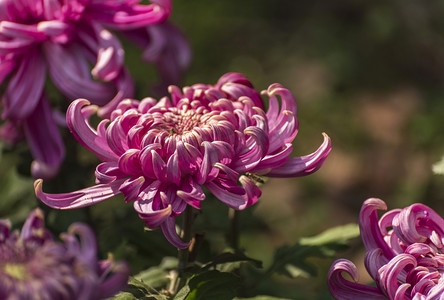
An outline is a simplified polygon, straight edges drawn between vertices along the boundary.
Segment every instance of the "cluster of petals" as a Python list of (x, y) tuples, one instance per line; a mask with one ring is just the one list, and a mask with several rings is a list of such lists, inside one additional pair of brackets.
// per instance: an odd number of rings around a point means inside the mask
[(30, 300), (49, 299), (85, 300), (105, 299), (113, 295), (126, 286), (129, 275), (129, 268), (124, 262), (115, 262), (111, 259), (98, 261), (96, 255), (96, 240), (94, 234), (90, 228), (84, 224), (75, 223), (70, 226), (67, 233), (61, 234), (61, 241), (56, 241), (50, 232), (45, 228), (43, 210), (35, 209), (29, 215), (20, 232), (10, 230), (10, 222), (6, 220), (0, 220), (0, 299), (10, 300), (15, 299), (25, 299)]
[[(337, 299), (394, 299), (398, 300), (411, 299), (423, 300), (444, 299), (444, 220), (432, 209), (420, 203), (414, 204), (402, 209), (395, 209), (387, 212), (378, 220), (377, 210), (387, 210), (386, 202), (375, 198), (370, 198), (364, 202), (360, 214), (360, 227), (362, 240), (367, 250), (365, 257), (365, 265), (369, 275), (376, 281), (376, 286), (370, 286), (358, 283), (358, 271), (355, 265), (348, 260), (344, 259), (337, 260), (330, 269), (328, 277), (328, 282), (331, 293)], [(343, 272), (348, 273), (355, 282), (349, 281), (343, 277)]]
[[(124, 65), (124, 51), (119, 40), (110, 30), (117, 30), (130, 37), (144, 48), (144, 58), (162, 68), (168, 68), (178, 76), (189, 60), (189, 48), (183, 36), (171, 25), (165, 22), (171, 11), (171, 0), (153, 0), (151, 4), (144, 4), (140, 1), (128, 0), (117, 1), (111, 0), (0, 0), (0, 83), (6, 86), (1, 100), (2, 108), (1, 118), (6, 121), (0, 129), (0, 138), (14, 143), (25, 135), (35, 160), (31, 168), (34, 177), (50, 177), (56, 174), (65, 153), (64, 146), (56, 125), (61, 122), (51, 107), (44, 89), (47, 75), (51, 78), (52, 84), (70, 101), (83, 96), (95, 104), (103, 107), (101, 113), (106, 115), (124, 98), (133, 96), (134, 85), (132, 79)], [(167, 80), (177, 79), (165, 75)], [(169, 66), (165, 61), (170, 61)]]
[(320, 168), (331, 149), (331, 140), (325, 133), (322, 145), (312, 154), (299, 157), (289, 157), (293, 149), (292, 142), (298, 131), (298, 121), (296, 117), (296, 102), (290, 92), (279, 84), (273, 84), (261, 94), (269, 98), (267, 112), (265, 112), (262, 98), (247, 78), (237, 73), (228, 73), (221, 77), (215, 85), (198, 84), (180, 89), (174, 85), (169, 88), (171, 96), (160, 99), (146, 98), (141, 101), (127, 99), (121, 102), (108, 119), (103, 119), (94, 130), (89, 122), (89, 118), (98, 108), (84, 99), (78, 99), (72, 103), (67, 112), (67, 124), (73, 134), (80, 143), (95, 154), (102, 162), (96, 169), (96, 186), (65, 194), (50, 194), (42, 192), (42, 180), (35, 180), (36, 197), (52, 208), (69, 209), (88, 206), (122, 193), (127, 202), (133, 202), (134, 208), (149, 228), (160, 227), (170, 243), (182, 249), (188, 245), (177, 236), (175, 229), (175, 218), (183, 212), (188, 205), (197, 209), (201, 209), (201, 203), (205, 198), (203, 186), (229, 207), (240, 210), (255, 203), (262, 192), (256, 185), (256, 175), (272, 177), (296, 177), (311, 174)]

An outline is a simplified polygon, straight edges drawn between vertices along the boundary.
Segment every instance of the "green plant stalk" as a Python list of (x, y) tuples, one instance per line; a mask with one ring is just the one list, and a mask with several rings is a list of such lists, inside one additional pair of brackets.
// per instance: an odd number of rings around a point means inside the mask
[[(190, 249), (188, 247), (184, 249), (178, 249), (178, 259), (177, 276), (172, 276), (172, 281), (171, 285), (174, 295), (185, 285), (186, 281), (185, 271), (187, 266), (188, 266)], [(183, 215), (181, 236), (180, 236), (182, 240), (186, 242), (190, 242), (192, 235), (192, 227), (194, 219), (193, 211), (191, 206), (187, 206), (187, 207)]]

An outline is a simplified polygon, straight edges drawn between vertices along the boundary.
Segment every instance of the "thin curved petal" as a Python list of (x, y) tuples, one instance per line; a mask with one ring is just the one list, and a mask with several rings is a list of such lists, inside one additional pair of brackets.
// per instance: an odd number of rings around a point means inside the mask
[(47, 179), (56, 175), (63, 160), (65, 155), (65, 150), (64, 145), (56, 124), (54, 120), (52, 112), (46, 97), (42, 96), (35, 110), (25, 120), (23, 125), (26, 137), (35, 160), (34, 161), (31, 166), (31, 171), (34, 178), (40, 178)]
[(23, 57), (22, 58), (14, 74), (11, 78), (6, 89), (3, 100), (4, 110), (1, 117), (5, 119), (11, 118), (20, 120), (26, 117), (35, 109), (42, 94), (46, 76), (46, 69), (44, 61), (40, 53), (38, 48), (31, 48), (27, 56)]
[(215, 195), (217, 198), (228, 206), (235, 209), (240, 210), (246, 208), (248, 202), (247, 195), (246, 191), (241, 187), (237, 186), (235, 182), (231, 182), (224, 180), (216, 179), (211, 182), (206, 183), (205, 185), (211, 193)]
[(265, 174), (269, 177), (293, 177), (304, 176), (312, 173), (318, 170), (322, 165), (326, 159), (331, 150), (331, 140), (327, 134), (323, 133), (324, 140), (320, 147), (316, 151), (311, 154), (305, 156), (299, 157), (291, 157), (282, 165), (276, 168), (271, 169), (271, 171)]
[(72, 209), (84, 207), (92, 205), (103, 201), (109, 199), (118, 194), (120, 194), (119, 188), (126, 179), (122, 179), (106, 184), (101, 184), (69, 193), (53, 194), (43, 193), (42, 186), (43, 180), (38, 178), (34, 183), (36, 197), (45, 204), (53, 208), (65, 210), (66, 209)]
[[(117, 161), (118, 157), (109, 147), (104, 137), (98, 135), (96, 131), (92, 129), (87, 120), (82, 112), (82, 107), (90, 104), (89, 100), (83, 99), (79, 99), (72, 102), (67, 111), (66, 118), (68, 127), (74, 136), (81, 144), (94, 153), (103, 161)], [(89, 108), (98, 109), (94, 106), (89, 106)]]
[(183, 242), (179, 237), (176, 232), (175, 225), (175, 218), (173, 217), (169, 217), (160, 225), (163, 233), (166, 238), (172, 245), (176, 247), (176, 248), (183, 249), (187, 248), (190, 244), (190, 242)]
[[(376, 287), (369, 286), (357, 283), (358, 279), (358, 271), (355, 265), (351, 262), (345, 259), (340, 259), (335, 262), (330, 269), (328, 275), (328, 283), (331, 294), (338, 300), (355, 300), (357, 299), (368, 300), (387, 299), (387, 297)], [(342, 276), (342, 272), (348, 273), (355, 282), (349, 281)]]

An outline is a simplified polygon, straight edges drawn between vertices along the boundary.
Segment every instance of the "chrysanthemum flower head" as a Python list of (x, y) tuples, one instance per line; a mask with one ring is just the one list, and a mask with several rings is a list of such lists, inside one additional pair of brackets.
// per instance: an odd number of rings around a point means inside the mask
[[(22, 127), (35, 159), (31, 170), (35, 177), (50, 177), (56, 174), (64, 154), (64, 147), (57, 128), (55, 119), (44, 90), (47, 74), (58, 90), (71, 101), (80, 97), (87, 98), (96, 105), (105, 106), (100, 112), (105, 115), (114, 108), (122, 99), (133, 96), (133, 82), (124, 64), (124, 51), (118, 38), (107, 29), (118, 30), (137, 39), (138, 44), (146, 48), (146, 60), (158, 64), (162, 74), (162, 64), (167, 67), (163, 53), (173, 46), (177, 49), (175, 55), (168, 55), (172, 71), (177, 71), (176, 78), (186, 65), (189, 58), (189, 50), (185, 40), (170, 24), (163, 24), (171, 12), (171, 0), (156, 0), (149, 4), (144, 4), (131, 0), (116, 1), (112, 0), (75, 0), (71, 1), (51, 0), (0, 0), (0, 84), (6, 83), (6, 88), (1, 100), (2, 108), (1, 118), (6, 121), (0, 135), (4, 139), (12, 142), (18, 140)], [(158, 31), (165, 27), (177, 34), (168, 39), (162, 35), (170, 33)], [(183, 53), (180, 60), (175, 57)]]
[(292, 177), (308, 175), (321, 167), (331, 148), (330, 138), (324, 133), (324, 143), (314, 153), (300, 157), (290, 157), (293, 147), (292, 142), (298, 131), (298, 121), (296, 117), (296, 102), (290, 92), (279, 84), (274, 84), (261, 94), (269, 98), (268, 109), (265, 113), (262, 98), (247, 78), (237, 73), (228, 73), (220, 78), (216, 85), (198, 84), (181, 89), (170, 85), (171, 98), (164, 97), (159, 102), (152, 98), (146, 98), (141, 101), (125, 99), (111, 114), (110, 119), (101, 120), (95, 131), (88, 122), (88, 117), (98, 109), (83, 98), (72, 103), (67, 112), (67, 123), (75, 138), (103, 161), (96, 169), (96, 186), (66, 194), (49, 194), (42, 192), (42, 180), (35, 181), (36, 196), (42, 201), (53, 208), (68, 209), (87, 206), (107, 199), (122, 192), (128, 202), (133, 202), (134, 208), (150, 229), (160, 226), (168, 241), (182, 249), (188, 245), (179, 239), (175, 230), (175, 217), (181, 214), (188, 205), (198, 209), (205, 198), (203, 186), (229, 207), (239, 210), (255, 203), (261, 193), (251, 174), (273, 177)]
[(55, 241), (51, 233), (45, 228), (43, 210), (35, 209), (28, 217), (21, 231), (10, 231), (10, 223), (6, 220), (0, 220), (0, 298), (5, 300), (20, 299), (36, 300), (41, 299), (90, 300), (102, 299), (112, 296), (126, 286), (129, 275), (129, 270), (127, 264), (120, 262), (114, 262), (111, 257), (107, 260), (97, 261), (95, 236), (89, 227), (80, 223), (75, 223), (71, 225), (67, 232), (61, 235), (61, 242)]
[[(422, 299), (426, 300), (441, 299), (444, 293), (444, 220), (432, 209), (420, 203), (414, 204), (402, 209), (395, 209), (387, 212), (378, 220), (377, 210), (386, 210), (387, 206), (381, 199), (372, 198), (365, 201), (360, 212), (360, 227), (362, 240), (367, 250), (365, 258), (365, 265), (368, 272), (375, 281), (377, 286), (370, 286), (358, 283), (358, 270), (353, 263), (345, 259), (341, 259), (335, 262), (330, 269), (328, 280), (331, 293), (336, 299)], [(355, 282), (349, 281), (342, 277), (342, 272), (348, 273)]]

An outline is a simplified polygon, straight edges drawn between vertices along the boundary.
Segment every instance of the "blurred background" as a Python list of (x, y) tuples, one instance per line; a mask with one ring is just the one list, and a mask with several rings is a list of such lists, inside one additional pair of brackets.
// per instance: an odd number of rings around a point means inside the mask
[[(316, 173), (305, 178), (270, 179), (262, 187), (263, 194), (259, 202), (241, 214), (241, 245), (249, 256), (264, 261), (264, 267), (269, 264), (277, 247), (293, 243), (300, 238), (317, 234), (333, 226), (357, 222), (361, 203), (370, 196), (383, 199), (390, 209), (406, 206), (415, 202), (425, 203), (444, 217), (444, 176), (434, 175), (431, 166), (444, 156), (444, 2), (411, 0), (370, 1), (354, 0), (227, 0), (221, 1), (175, 0), (171, 21), (180, 28), (187, 37), (193, 50), (193, 61), (183, 80), (183, 86), (201, 82), (213, 84), (226, 72), (241, 72), (249, 78), (258, 90), (266, 89), (270, 84), (277, 82), (290, 90), (297, 99), (300, 128), (294, 143), (294, 156), (312, 153), (322, 142), (322, 131), (332, 138), (333, 149), (323, 167)], [(118, 257), (128, 259), (136, 272), (158, 263), (163, 255), (176, 256), (176, 250), (167, 243), (159, 232), (146, 233), (131, 205), (122, 205), (123, 199), (118, 197), (89, 209), (64, 212), (56, 212), (46, 208), (48, 224), (55, 232), (62, 232), (74, 219), (89, 222), (97, 229), (104, 258), (109, 250)], [(10, 217), (16, 225), (22, 223), (29, 210), (37, 205), (29, 175), (30, 156), (25, 144), (14, 148), (3, 146), (0, 162), (0, 217)], [(314, 261), (318, 269), (316, 277), (291, 279), (278, 275), (260, 285), (257, 293), (297, 299), (330, 299), (326, 284), (326, 274), (335, 257)], [(92, 185), (97, 159), (77, 144), (69, 133), (64, 133), (68, 156), (60, 176), (46, 184), (46, 191), (67, 192)], [(215, 201), (208, 201), (197, 221), (196, 230), (205, 231), (204, 257), (224, 247), (224, 230), (228, 229), (227, 209)], [(154, 68), (138, 63), (140, 52), (129, 48), (126, 59), (137, 84), (137, 98), (150, 96), (152, 84), (156, 81)], [(353, 240), (350, 249), (339, 255), (355, 262), (361, 272), (361, 282), (370, 281), (363, 265), (364, 250), (359, 238)]]

